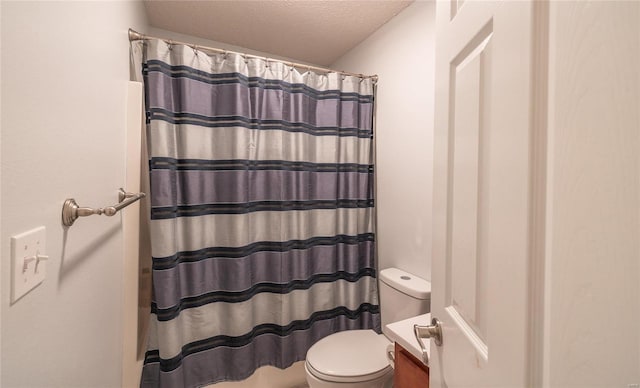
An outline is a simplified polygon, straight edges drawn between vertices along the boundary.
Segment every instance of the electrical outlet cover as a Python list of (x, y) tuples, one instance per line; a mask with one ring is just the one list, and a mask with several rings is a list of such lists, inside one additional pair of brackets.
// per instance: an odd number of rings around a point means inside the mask
[(11, 237), (12, 278), (11, 303), (15, 303), (23, 296), (42, 282), (46, 275), (46, 260), (36, 260), (37, 255), (46, 255), (46, 228), (43, 226)]

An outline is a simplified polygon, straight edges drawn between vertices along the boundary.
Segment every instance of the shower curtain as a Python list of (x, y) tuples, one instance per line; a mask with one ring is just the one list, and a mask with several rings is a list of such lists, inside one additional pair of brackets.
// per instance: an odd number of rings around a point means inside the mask
[(132, 51), (138, 59), (145, 87), (147, 133), (149, 154), (153, 280), (153, 297), (148, 350), (145, 356), (141, 387), (197, 387), (228, 380), (244, 380), (263, 364), (284, 368), (304, 358), (309, 347), (324, 336), (346, 329), (381, 329), (376, 285), (373, 182), (373, 85), (370, 79), (334, 74), (302, 73), (283, 63), (246, 57), (239, 54), (210, 54), (193, 47), (152, 40), (132, 42)]

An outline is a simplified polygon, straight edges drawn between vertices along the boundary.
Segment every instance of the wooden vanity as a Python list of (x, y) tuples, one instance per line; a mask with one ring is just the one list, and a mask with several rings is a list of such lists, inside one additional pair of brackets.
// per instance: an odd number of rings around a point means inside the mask
[[(425, 388), (429, 387), (429, 367), (422, 362), (422, 351), (420, 345), (414, 335), (414, 325), (428, 325), (431, 321), (431, 316), (429, 313), (385, 325), (388, 338), (395, 342), (394, 349), (395, 362), (394, 381), (394, 388)], [(427, 348), (427, 354), (429, 354), (429, 348)]]
[(395, 361), (394, 384), (394, 388), (429, 388), (429, 368), (412, 354), (396, 342), (395, 345)]

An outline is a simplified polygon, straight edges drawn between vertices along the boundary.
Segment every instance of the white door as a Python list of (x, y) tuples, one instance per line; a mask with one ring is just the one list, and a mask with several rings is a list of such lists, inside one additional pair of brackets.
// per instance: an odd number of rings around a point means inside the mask
[(536, 90), (532, 51), (534, 47), (533, 20), (535, 3), (527, 1), (437, 1), (436, 22), (436, 94), (433, 268), (432, 273), (432, 316), (442, 321), (443, 345), (437, 347), (432, 340), (430, 367), (431, 387), (520, 387), (529, 385), (529, 336), (531, 327), (528, 277), (530, 253), (533, 245), (531, 216), (537, 193), (531, 183), (536, 163), (532, 148), (535, 141), (533, 107)]

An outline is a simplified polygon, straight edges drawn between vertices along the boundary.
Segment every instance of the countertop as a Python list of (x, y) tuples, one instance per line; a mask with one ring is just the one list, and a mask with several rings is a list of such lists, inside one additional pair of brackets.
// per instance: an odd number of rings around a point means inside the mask
[[(414, 324), (425, 325), (431, 324), (431, 313), (421, 315), (385, 325), (387, 335), (392, 341), (396, 342), (412, 354), (419, 360), (423, 360), (421, 348), (414, 334), (413, 328)], [(427, 346), (427, 354), (430, 356), (429, 346), (430, 342), (429, 340), (423, 340)]]

